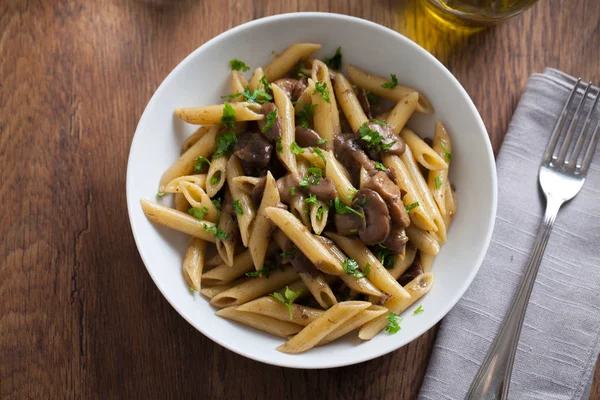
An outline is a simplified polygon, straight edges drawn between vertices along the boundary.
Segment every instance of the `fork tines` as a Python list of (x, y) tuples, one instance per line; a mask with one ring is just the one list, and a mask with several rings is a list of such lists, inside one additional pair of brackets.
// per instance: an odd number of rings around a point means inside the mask
[[(591, 162), (593, 154), (600, 136), (600, 120), (597, 120), (590, 139), (588, 141), (588, 132), (592, 123), (593, 116), (600, 97), (600, 91), (592, 86), (592, 82), (583, 83), (578, 79), (565, 104), (557, 121), (543, 156), (542, 164), (561, 169), (567, 172), (585, 176)], [(586, 113), (587, 108), (587, 115), (582, 123), (581, 117)], [(583, 94), (578, 97), (582, 85)], [(581, 151), (586, 143), (585, 151)]]

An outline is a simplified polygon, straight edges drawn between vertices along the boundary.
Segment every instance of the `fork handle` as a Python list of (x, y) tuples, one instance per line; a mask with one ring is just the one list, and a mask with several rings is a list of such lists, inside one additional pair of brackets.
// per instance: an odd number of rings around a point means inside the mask
[(539, 228), (533, 252), (525, 271), (525, 275), (521, 283), (516, 296), (485, 359), (477, 373), (466, 396), (467, 400), (503, 400), (507, 399), (512, 369), (522, 326), (527, 306), (534, 283), (557, 213), (564, 201), (548, 196), (546, 208), (543, 220)]

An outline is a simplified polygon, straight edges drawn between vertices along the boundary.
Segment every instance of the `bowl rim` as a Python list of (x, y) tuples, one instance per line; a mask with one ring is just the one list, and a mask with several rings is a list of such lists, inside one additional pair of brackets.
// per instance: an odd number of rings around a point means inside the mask
[[(498, 195), (496, 163), (489, 135), (481, 117), (471, 98), (462, 85), (442, 63), (425, 49), (402, 34), (380, 24), (362, 18), (341, 14), (325, 12), (297, 12), (273, 15), (246, 22), (223, 32), (208, 40), (193, 51), (174, 67), (158, 87), (146, 105), (137, 125), (131, 144), (127, 163), (126, 182), (126, 198), (129, 221), (138, 252), (149, 275), (161, 293), (168, 302), (177, 312), (181, 316), (197, 330), (212, 341), (235, 353), (258, 362), (283, 367), (299, 369), (317, 369), (334, 368), (357, 364), (377, 358), (397, 350), (413, 341), (428, 331), (447, 315), (468, 289), (479, 270), (490, 245), (496, 218)], [(133, 150), (139, 137), (138, 132), (144, 124), (149, 114), (149, 108), (179, 71), (197, 55), (204, 47), (255, 26), (269, 22), (290, 18), (297, 19), (336, 19), (359, 25), (366, 26), (383, 31), (394, 36), (405, 45), (423, 54), (428, 61), (440, 67), (443, 74), (457, 85), (459, 90), (467, 101), (466, 104), (476, 117), (478, 132), (485, 135), (485, 142), (486, 159), (492, 174), (491, 178), (492, 200), (490, 217), (487, 223), (488, 229), (483, 240), (483, 244), (474, 262), (474, 267), (461, 287), (438, 313), (439, 317), (434, 319), (424, 327), (421, 333), (416, 333), (406, 337), (395, 346), (379, 348), (375, 351), (363, 354), (350, 360), (323, 361), (316, 365), (305, 365), (299, 366), (284, 360), (274, 360), (254, 354), (243, 349), (230, 347), (226, 341), (221, 336), (211, 334), (200, 324), (196, 323), (184, 313), (174, 300), (167, 295), (167, 291), (149, 268), (145, 254), (141, 251), (142, 241), (136, 228), (132, 211), (133, 207), (139, 207), (139, 199), (131, 199), (130, 194), (133, 190), (133, 178), (130, 172)]]

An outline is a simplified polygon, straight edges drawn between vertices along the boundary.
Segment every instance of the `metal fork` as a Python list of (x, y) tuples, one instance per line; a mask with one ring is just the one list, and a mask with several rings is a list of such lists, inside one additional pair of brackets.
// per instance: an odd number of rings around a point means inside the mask
[[(512, 369), (518, 342), (527, 306), (534, 283), (555, 220), (561, 205), (575, 197), (584, 184), (600, 134), (600, 120), (596, 126), (584, 154), (582, 150), (592, 121), (592, 115), (600, 97), (600, 93), (596, 93), (596, 97), (580, 130), (573, 148), (571, 149), (580, 118), (584, 112), (584, 106), (593, 83), (581, 84), (586, 88), (565, 132), (563, 133), (565, 124), (569, 118), (570, 110), (580, 87), (580, 79), (578, 79), (559, 117), (543, 155), (539, 171), (539, 182), (546, 198), (546, 210), (538, 232), (532, 255), (517, 293), (486, 358), (475, 377), (466, 398), (470, 400), (491, 399), (507, 399)], [(577, 162), (583, 153), (582, 163)]]

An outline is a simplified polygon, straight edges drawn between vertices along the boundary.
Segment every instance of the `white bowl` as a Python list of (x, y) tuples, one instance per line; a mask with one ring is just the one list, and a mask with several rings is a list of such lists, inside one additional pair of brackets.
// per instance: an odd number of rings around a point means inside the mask
[[(132, 229), (138, 249), (149, 273), (159, 289), (171, 304), (189, 323), (214, 341), (239, 354), (268, 364), (299, 368), (331, 368), (358, 363), (386, 354), (410, 342), (428, 330), (447, 314), (467, 289), (477, 272), (488, 247), (494, 223), (497, 197), (495, 164), (491, 146), (483, 123), (473, 103), (461, 85), (442, 64), (418, 45), (394, 31), (368, 21), (341, 15), (322, 13), (295, 13), (264, 18), (241, 25), (220, 35), (201, 46), (181, 62), (162, 83), (148, 104), (139, 122), (130, 151), (127, 174), (127, 202)], [(214, 104), (220, 101), (220, 96), (230, 92), (229, 59), (238, 58), (253, 67), (264, 65), (273, 58), (272, 51), (279, 52), (291, 44), (300, 41), (321, 43), (323, 47), (316, 57), (330, 56), (339, 45), (342, 49), (344, 65), (351, 63), (383, 76), (397, 74), (399, 81), (422, 91), (432, 102), (436, 111), (434, 116), (417, 115), (408, 123), (421, 135), (432, 137), (434, 118), (441, 120), (452, 134), (453, 146), (451, 177), (456, 186), (459, 209), (449, 232), (447, 244), (443, 247), (432, 268), (435, 278), (433, 290), (405, 312), (401, 331), (393, 336), (383, 332), (370, 341), (361, 343), (355, 335), (299, 355), (284, 354), (274, 350), (283, 340), (213, 315), (215, 311), (205, 298), (188, 290), (181, 273), (181, 263), (187, 244), (185, 235), (151, 223), (145, 217), (140, 206), (140, 198), (155, 201), (159, 180), (163, 173), (178, 157), (182, 143), (195, 128), (174, 118), (173, 111), (176, 107)], [(412, 310), (421, 304), (425, 312), (414, 316)], [(165, 198), (157, 201), (172, 204), (172, 199)]]

